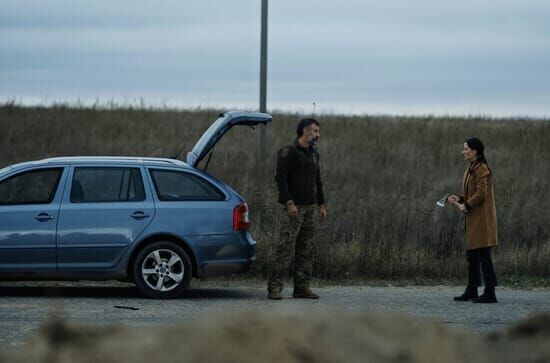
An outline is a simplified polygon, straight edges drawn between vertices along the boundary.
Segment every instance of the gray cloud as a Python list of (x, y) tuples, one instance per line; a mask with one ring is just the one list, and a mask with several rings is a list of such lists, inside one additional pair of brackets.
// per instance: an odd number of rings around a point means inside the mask
[[(541, 0), (511, 1), (466, 1), (456, 2), (430, 0), (356, 1), (270, 0), (268, 106), (283, 109), (309, 109), (313, 99), (319, 102), (321, 111), (356, 112), (488, 113), (496, 114), (550, 115), (550, 74), (547, 70), (550, 60), (550, 3)], [(122, 1), (82, 1), (44, 0), (39, 2), (3, 0), (0, 18), (0, 45), (4, 53), (0, 60), (0, 99), (15, 97), (23, 101), (51, 99), (97, 98), (144, 98), (153, 102), (162, 99), (185, 105), (243, 105), (253, 109), (258, 101), (260, 1), (255, 0), (224, 2), (209, 0), (148, 2)]]

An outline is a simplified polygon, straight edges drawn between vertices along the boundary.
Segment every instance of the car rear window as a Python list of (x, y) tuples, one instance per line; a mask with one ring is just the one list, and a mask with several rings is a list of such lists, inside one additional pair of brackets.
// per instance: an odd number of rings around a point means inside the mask
[(53, 201), (55, 194), (63, 168), (49, 168), (23, 172), (10, 177), (0, 183), (0, 204), (4, 205), (25, 204), (48, 204)]
[(73, 203), (123, 202), (135, 202), (145, 200), (145, 195), (143, 183), (139, 168), (101, 167), (76, 167), (74, 173), (71, 189), (70, 200)]
[(172, 170), (150, 169), (150, 173), (154, 183), (159, 200), (164, 201), (214, 201), (225, 200), (225, 195), (216, 187), (209, 182), (202, 178), (193, 174), (185, 172)]

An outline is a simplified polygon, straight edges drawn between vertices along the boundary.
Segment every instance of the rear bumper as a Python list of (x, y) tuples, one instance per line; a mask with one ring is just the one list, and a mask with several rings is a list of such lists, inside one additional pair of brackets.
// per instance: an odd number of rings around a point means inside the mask
[(256, 242), (248, 232), (245, 233), (247, 256), (241, 259), (237, 259), (213, 261), (208, 261), (201, 265), (198, 274), (199, 277), (209, 277), (220, 276), (235, 273), (243, 273), (249, 271), (256, 261)]
[(202, 272), (199, 277), (210, 277), (226, 275), (234, 273), (243, 273), (249, 271), (254, 262), (253, 260), (248, 260), (244, 261), (220, 262), (210, 263), (202, 267)]

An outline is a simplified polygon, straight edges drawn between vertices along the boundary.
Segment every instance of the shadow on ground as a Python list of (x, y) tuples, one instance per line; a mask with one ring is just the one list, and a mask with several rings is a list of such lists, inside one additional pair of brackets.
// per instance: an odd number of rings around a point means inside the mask
[[(135, 286), (87, 286), (83, 287), (77, 286), (4, 286), (0, 285), (0, 297), (51, 297), (74, 298), (95, 298), (99, 299), (106, 298), (121, 298), (136, 299), (145, 298)], [(251, 298), (253, 293), (234, 288), (199, 288), (195, 289), (187, 289), (179, 299), (187, 299), (191, 300), (196, 299), (246, 299)]]

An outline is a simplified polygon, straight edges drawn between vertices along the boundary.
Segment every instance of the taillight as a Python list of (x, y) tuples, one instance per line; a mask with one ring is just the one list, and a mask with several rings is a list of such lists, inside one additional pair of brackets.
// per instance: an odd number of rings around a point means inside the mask
[(245, 230), (249, 228), (250, 227), (249, 212), (248, 204), (244, 203), (238, 206), (234, 209), (233, 216), (233, 229), (236, 230)]

